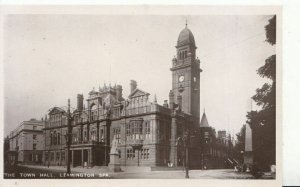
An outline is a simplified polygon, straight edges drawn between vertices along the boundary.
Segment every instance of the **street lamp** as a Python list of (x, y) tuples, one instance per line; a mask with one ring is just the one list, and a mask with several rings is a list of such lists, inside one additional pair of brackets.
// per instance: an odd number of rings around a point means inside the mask
[(183, 137), (183, 141), (185, 150), (185, 174), (186, 172), (185, 178), (189, 178), (189, 172), (188, 165), (189, 161), (188, 156), (189, 158), (188, 154), (189, 148), (190, 134), (189, 130), (187, 130), (184, 135)]
[(71, 116), (70, 109), (70, 99), (68, 99), (68, 103), (67, 116), (67, 127), (68, 129), (66, 137), (67, 139), (67, 157), (68, 155), (67, 164), (67, 173), (69, 174), (71, 173), (70, 164), (71, 164), (70, 159), (70, 148), (72, 141), (72, 126), (71, 124), (74, 118), (75, 117)]

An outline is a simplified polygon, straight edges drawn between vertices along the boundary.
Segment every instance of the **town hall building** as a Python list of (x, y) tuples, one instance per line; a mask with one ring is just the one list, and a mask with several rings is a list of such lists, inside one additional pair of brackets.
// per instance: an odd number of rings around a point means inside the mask
[[(176, 50), (176, 55), (172, 60), (171, 66), (172, 78), (172, 83), (168, 102), (166, 99), (163, 105), (159, 105), (155, 99), (152, 101), (149, 100), (149, 93), (139, 88), (136, 81), (131, 80), (130, 85), (130, 93), (128, 97), (123, 96), (121, 85), (105, 85), (96, 90), (94, 89), (88, 93), (88, 97), (84, 100), (83, 94), (77, 94), (77, 105), (76, 110), (72, 111), (72, 143), (70, 149), (70, 158), (67, 154), (66, 141), (66, 137), (68, 130), (67, 110), (62, 108), (57, 107), (51, 108), (48, 114), (44, 130), (45, 138), (44, 165), (66, 165), (69, 157), (73, 167), (80, 166), (86, 167), (101, 166), (107, 166), (109, 163), (109, 155), (111, 143), (114, 139), (117, 143), (117, 148), (119, 155), (121, 166), (173, 166), (175, 167), (184, 165), (184, 156), (188, 155), (188, 163), (189, 167), (200, 167), (201, 162), (200, 135), (200, 71), (200, 61), (196, 56), (196, 46), (194, 37), (191, 31), (186, 26), (180, 33), (177, 41)], [(187, 153), (185, 148), (188, 147), (188, 154)]]

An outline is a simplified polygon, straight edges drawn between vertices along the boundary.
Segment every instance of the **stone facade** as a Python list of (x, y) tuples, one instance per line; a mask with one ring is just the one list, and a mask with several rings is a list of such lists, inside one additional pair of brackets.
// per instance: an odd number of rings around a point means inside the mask
[[(160, 105), (155, 101), (149, 101), (150, 94), (138, 88), (136, 81), (132, 80), (130, 84), (130, 93), (127, 99), (123, 98), (122, 89), (122, 85), (105, 85), (89, 92), (85, 108), (83, 95), (79, 94), (77, 98), (77, 109), (71, 112), (72, 120), (72, 144), (70, 150), (70, 158), (73, 166), (84, 166), (91, 167), (97, 165), (109, 165), (109, 156), (112, 139), (116, 139), (121, 166), (167, 166), (168, 164), (174, 166), (182, 166), (186, 151), (187, 146), (188, 150), (189, 165), (196, 167), (200, 167), (200, 158), (201, 154), (200, 145), (199, 116), (200, 102), (200, 61), (196, 58), (196, 49), (194, 37), (190, 30), (186, 27), (180, 32), (176, 47), (178, 56), (173, 58), (171, 71), (173, 79), (169, 97), (169, 104), (166, 99), (164, 105)], [(44, 164), (55, 165), (65, 165), (68, 157), (66, 150), (67, 116), (68, 114), (66, 109), (55, 107), (50, 110), (48, 119), (45, 128), (45, 141)], [(186, 132), (191, 133), (185, 147), (178, 142), (184, 138)]]
[(9, 146), (9, 150), (7, 154), (7, 158), (9, 163), (12, 164), (17, 160), (18, 163), (25, 164), (41, 164), (42, 162), (42, 153), (44, 149), (44, 137), (42, 129), (44, 128), (44, 122), (43, 120), (39, 120), (31, 119), (32, 120), (22, 122), (16, 129), (9, 134), (6, 141), (8, 141)]

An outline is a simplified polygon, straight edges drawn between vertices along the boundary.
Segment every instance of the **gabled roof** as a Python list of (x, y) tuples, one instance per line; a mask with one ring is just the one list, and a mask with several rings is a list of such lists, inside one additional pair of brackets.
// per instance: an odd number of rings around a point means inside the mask
[(49, 115), (56, 113), (62, 113), (67, 112), (62, 109), (58, 107), (54, 107), (49, 111)]
[(129, 98), (138, 97), (139, 96), (150, 95), (150, 94), (137, 88), (129, 95)]
[(200, 123), (200, 127), (209, 127), (209, 125), (205, 112), (204, 112)]

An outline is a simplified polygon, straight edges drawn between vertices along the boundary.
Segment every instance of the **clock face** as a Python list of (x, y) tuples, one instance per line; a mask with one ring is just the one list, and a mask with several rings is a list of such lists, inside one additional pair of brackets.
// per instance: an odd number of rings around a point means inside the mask
[(179, 82), (183, 82), (184, 80), (184, 76), (182, 74), (179, 78)]

